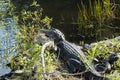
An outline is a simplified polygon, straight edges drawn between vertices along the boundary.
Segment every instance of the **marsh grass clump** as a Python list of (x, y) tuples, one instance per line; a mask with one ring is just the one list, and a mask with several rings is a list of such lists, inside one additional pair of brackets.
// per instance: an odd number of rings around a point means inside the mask
[(78, 30), (79, 34), (86, 37), (87, 38), (94, 38), (98, 40), (104, 39), (106, 37), (112, 37), (111, 32), (112, 34), (111, 27), (110, 29), (111, 25), (113, 28), (112, 22), (111, 22), (113, 18), (115, 15), (111, 8), (111, 4), (110, 0), (97, 0), (91, 1), (93, 0), (88, 0), (88, 4), (83, 4), (85, 3), (81, 2), (80, 6), (82, 7), (78, 6), (79, 9), (77, 23), (78, 21), (78, 27), (79, 25)]

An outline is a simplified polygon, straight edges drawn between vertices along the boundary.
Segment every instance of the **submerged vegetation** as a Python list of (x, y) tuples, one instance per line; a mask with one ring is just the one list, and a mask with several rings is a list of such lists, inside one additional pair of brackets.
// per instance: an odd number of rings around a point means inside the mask
[[(42, 80), (51, 78), (52, 79), (58, 79), (58, 80), (63, 78), (63, 75), (62, 77), (60, 73), (59, 75), (52, 74), (58, 67), (59, 63), (56, 61), (55, 60), (55, 54), (50, 52), (50, 47), (46, 49), (44, 54), (45, 60), (45, 67), (46, 73), (44, 73), (44, 69), (42, 65), (41, 54), (42, 43), (41, 45), (38, 40), (37, 35), (40, 34), (40, 29), (43, 28), (50, 29), (51, 27), (52, 18), (50, 18), (47, 16), (43, 16), (42, 14), (43, 10), (36, 0), (30, 0), (32, 1), (27, 0), (21, 4), (21, 3), (18, 2), (22, 0), (11, 0), (11, 2), (9, 2), (9, 8), (7, 14), (3, 15), (3, 17), (12, 17), (16, 23), (16, 26), (18, 30), (15, 35), (16, 35), (15, 45), (14, 47), (15, 51), (15, 55), (10, 58), (9, 64), (7, 64), (13, 71), (20, 70), (21, 70), (27, 73), (21, 76), (13, 76), (10, 78), (14, 80), (18, 79), (25, 80), (23, 79), (32, 80)], [(82, 3), (82, 9), (79, 9), (78, 18), (78, 28), (79, 34), (83, 36), (88, 37), (96, 38), (97, 40), (101, 40), (102, 38), (111, 37), (113, 36), (111, 31), (111, 27), (113, 30), (115, 26), (114, 25), (112, 22), (115, 17), (120, 17), (118, 13), (119, 13), (119, 10), (113, 10), (111, 4), (110, 0), (106, 0), (101, 3), (100, 0), (98, 0), (94, 2), (94, 6), (91, 5), (93, 5), (91, 1), (92, 0), (89, 0), (89, 6), (87, 6)], [(120, 40), (112, 39), (114, 40), (106, 41), (102, 41), (95, 44), (91, 44), (92, 48), (92, 49), (87, 51), (86, 53), (88, 56), (89, 57), (95, 57), (101, 60), (107, 58), (109, 54), (109, 52), (112, 52), (120, 54)], [(120, 79), (119, 74), (120, 76), (120, 59), (119, 59), (112, 65), (112, 69), (114, 69), (108, 73), (107, 76), (108, 76), (114, 80), (118, 80)], [(116, 76), (116, 77), (113, 76), (117, 75)]]

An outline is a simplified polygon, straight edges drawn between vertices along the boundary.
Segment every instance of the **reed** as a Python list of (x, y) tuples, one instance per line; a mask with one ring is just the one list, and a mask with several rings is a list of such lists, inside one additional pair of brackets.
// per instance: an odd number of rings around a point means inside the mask
[(82, 5), (82, 8), (78, 6), (79, 9), (77, 23), (78, 21), (78, 27), (79, 25), (78, 29), (79, 33), (77, 33), (81, 35), (90, 38), (88, 37), (93, 37), (97, 39), (98, 40), (102, 39), (103, 38), (108, 37), (112, 34), (108, 34), (111, 32), (109, 28), (107, 27), (111, 24), (109, 24), (112, 18), (113, 16), (114, 18), (114, 15), (110, 5), (110, 3), (111, 5), (110, 0), (105, 0), (103, 1), (99, 0), (95, 0), (94, 2), (91, 0), (89, 0), (89, 1), (87, 5), (82, 2), (81, 3), (80, 5)]

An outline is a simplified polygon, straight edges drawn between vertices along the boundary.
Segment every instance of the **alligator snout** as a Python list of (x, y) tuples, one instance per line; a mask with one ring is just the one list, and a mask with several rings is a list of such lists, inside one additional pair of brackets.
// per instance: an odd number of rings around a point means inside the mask
[(50, 38), (52, 40), (56, 43), (62, 40), (65, 40), (64, 34), (59, 30), (57, 29), (52, 29), (48, 30), (44, 29), (39, 30), (42, 32), (40, 33), (44, 33), (46, 37)]

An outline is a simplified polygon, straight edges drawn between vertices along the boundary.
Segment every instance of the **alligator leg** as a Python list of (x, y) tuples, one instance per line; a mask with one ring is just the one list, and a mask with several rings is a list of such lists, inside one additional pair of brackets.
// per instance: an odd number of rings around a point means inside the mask
[(70, 58), (67, 62), (68, 66), (68, 70), (70, 73), (79, 72), (83, 70), (82, 67), (83, 65), (81, 61), (80, 63), (80, 61), (76, 59)]

